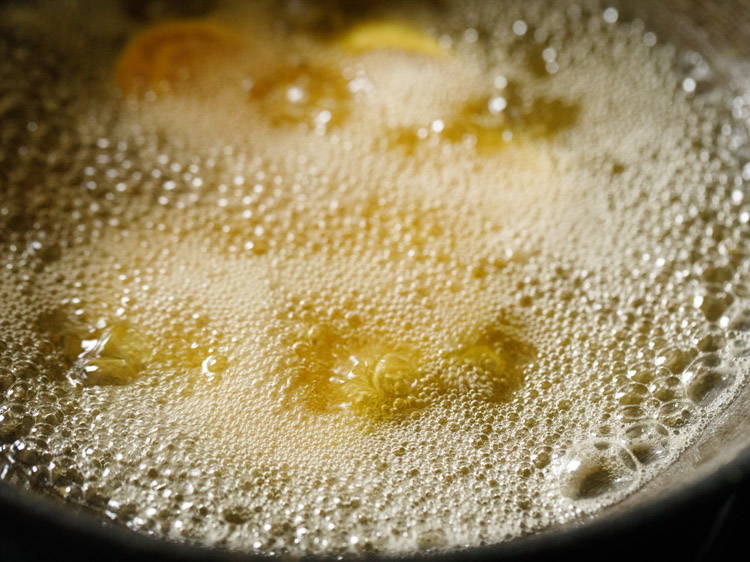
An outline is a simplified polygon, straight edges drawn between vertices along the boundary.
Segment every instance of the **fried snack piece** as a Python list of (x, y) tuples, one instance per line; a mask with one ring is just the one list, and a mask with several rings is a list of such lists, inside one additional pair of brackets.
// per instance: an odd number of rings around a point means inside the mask
[(118, 59), (114, 75), (117, 84), (125, 93), (142, 96), (150, 90), (158, 94), (170, 92), (181, 84), (189, 84), (194, 87), (202, 70), (218, 64), (224, 64), (239, 56), (249, 45), (245, 39), (224, 26), (204, 21), (182, 21), (163, 24), (146, 30), (130, 41)]
[(447, 50), (443, 48), (436, 39), (421, 31), (406, 24), (394, 21), (368, 21), (354, 26), (339, 37), (336, 43), (345, 50), (354, 53), (362, 53), (377, 50), (398, 50), (416, 54), (437, 57), (443, 57), (447, 55)]
[[(115, 80), (124, 92), (143, 98), (148, 91), (162, 98), (170, 94), (186, 99), (214, 100), (230, 91), (238, 95), (222, 107), (238, 107), (247, 102), (253, 103), (273, 126), (304, 125), (322, 129), (339, 124), (348, 115), (350, 94), (346, 81), (334, 64), (310, 60), (303, 52), (292, 57), (285, 43), (270, 35), (263, 37), (248, 30), (242, 35), (227, 26), (209, 22), (174, 22), (156, 26), (137, 35), (128, 45), (120, 56), (115, 72)], [(208, 114), (216, 110), (205, 106)], [(244, 90), (237, 88), (241, 83)]]

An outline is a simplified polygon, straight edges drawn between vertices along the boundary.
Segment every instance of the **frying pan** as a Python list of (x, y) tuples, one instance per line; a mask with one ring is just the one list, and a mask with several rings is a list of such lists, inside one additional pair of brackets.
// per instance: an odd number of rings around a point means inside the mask
[[(636, 494), (590, 519), (505, 543), (429, 556), (434, 560), (485, 559), (530, 560), (572, 555), (579, 559), (624, 558), (667, 556), (674, 559), (697, 560), (719, 559), (746, 544), (739, 522), (750, 518), (750, 388), (745, 388), (733, 403), (673, 465)], [(248, 559), (247, 555), (158, 540), (107, 522), (81, 508), (64, 505), (51, 498), (23, 490), (0, 481), (0, 551), (4, 560), (28, 560), (88, 556), (96, 558), (131, 560), (225, 560)], [(661, 39), (679, 38), (679, 42), (701, 53), (721, 79), (731, 83), (737, 92), (750, 95), (750, 2), (739, 0), (671, 0), (659, 2), (611, 2), (623, 19), (639, 18)], [(190, 2), (134, 0), (122, 4), (127, 17), (144, 20), (163, 16), (198, 15), (211, 9), (216, 2), (202, 0)], [(366, 3), (348, 2), (350, 8), (366, 9)], [(415, 559), (417, 555), (399, 557), (403, 560)]]

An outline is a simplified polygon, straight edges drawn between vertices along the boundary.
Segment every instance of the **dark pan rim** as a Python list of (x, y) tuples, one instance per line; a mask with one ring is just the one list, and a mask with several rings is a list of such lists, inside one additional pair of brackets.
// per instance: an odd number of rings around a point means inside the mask
[[(602, 515), (585, 522), (571, 525), (502, 543), (430, 554), (414, 553), (401, 556), (387, 555), (375, 557), (381, 560), (417, 560), (427, 558), (437, 561), (501, 559), (510, 560), (542, 559), (587, 545), (610, 544), (680, 511), (692, 509), (695, 504), (710, 498), (728, 496), (737, 485), (750, 477), (750, 447), (746, 447), (732, 460), (707, 476), (665, 495), (654, 497), (627, 509)], [(43, 495), (20, 489), (6, 482), (0, 482), (0, 514), (15, 516), (50, 527), (70, 538), (85, 537), (86, 549), (95, 552), (98, 547), (107, 551), (110, 559), (204, 560), (209, 561), (262, 560), (269, 558), (261, 554), (227, 551), (152, 537), (109, 522), (89, 512)], [(322, 560), (326, 557), (305, 557), (310, 560)]]

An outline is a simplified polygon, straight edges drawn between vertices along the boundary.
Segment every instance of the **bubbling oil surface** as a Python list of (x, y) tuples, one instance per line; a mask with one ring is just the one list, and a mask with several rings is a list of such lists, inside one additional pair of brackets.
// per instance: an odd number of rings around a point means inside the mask
[(632, 493), (671, 462), (744, 384), (748, 351), (747, 170), (737, 156), (747, 134), (723, 109), (727, 94), (698, 54), (662, 44), (638, 21), (621, 21), (613, 7), (536, 1), (461, 4), (460, 9), (387, 5), (359, 14), (298, 4), (225, 4), (201, 20), (134, 23), (114, 3), (13, 5), (3, 8), (0, 67), (0, 222), (0, 329), (0, 443), (3, 479), (81, 503), (139, 532), (236, 549), (282, 553), (407, 552), (500, 542), (596, 513)]

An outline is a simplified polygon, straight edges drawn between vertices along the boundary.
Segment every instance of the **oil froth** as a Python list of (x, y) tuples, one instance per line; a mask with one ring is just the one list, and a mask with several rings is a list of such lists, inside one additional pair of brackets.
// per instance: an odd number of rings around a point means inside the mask
[[(1, 239), (0, 436), (4, 479), (60, 495), (141, 532), (243, 550), (292, 553), (400, 552), (454, 548), (510, 539), (598, 512), (633, 492), (664, 468), (732, 398), (745, 379), (748, 323), (746, 184), (738, 152), (739, 125), (723, 111), (724, 85), (711, 82), (701, 57), (661, 44), (639, 21), (622, 21), (612, 7), (537, 1), (521, 3), (478, 2), (440, 13), (430, 5), (372, 7), (365, 15), (300, 3), (229, 3), (200, 19), (138, 23), (121, 19), (119, 3), (99, 3), (96, 29), (77, 8), (64, 17), (54, 3), (3, 7), (0, 74)], [(59, 60), (49, 57), (56, 37), (79, 36)], [(103, 35), (108, 38), (92, 56), (90, 46)], [(23, 14), (36, 9), (33, 27)]]

